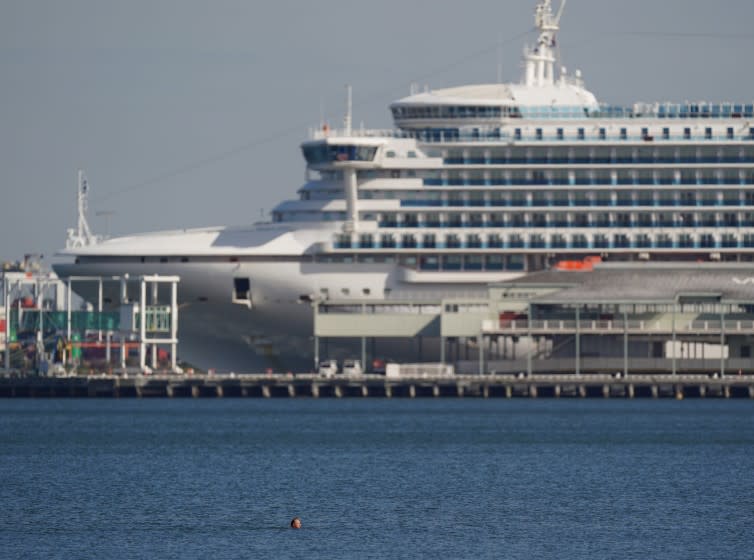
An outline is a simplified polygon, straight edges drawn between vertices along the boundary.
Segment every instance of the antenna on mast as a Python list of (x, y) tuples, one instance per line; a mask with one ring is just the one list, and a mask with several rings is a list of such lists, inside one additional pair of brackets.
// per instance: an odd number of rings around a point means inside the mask
[(552, 8), (552, 0), (540, 0), (535, 12), (535, 25), (540, 32), (536, 47), (532, 50), (525, 50), (525, 84), (531, 86), (545, 86), (552, 85), (555, 79), (554, 64), (556, 60), (556, 35), (560, 28), (560, 23), (567, 0), (561, 0), (558, 12), (554, 16)]
[(345, 130), (346, 136), (350, 136), (352, 132), (352, 87), (350, 84), (346, 86), (347, 92), (347, 108), (344, 120)]
[(77, 212), (78, 220), (76, 229), (69, 229), (66, 245), (67, 248), (72, 248), (83, 247), (97, 243), (98, 237), (92, 233), (87, 220), (88, 202), (88, 193), (89, 189), (87, 180), (83, 170), (78, 170), (78, 177), (77, 202)]
[(502, 59), (503, 55), (502, 48), (502, 35), (499, 35), (498, 39), (497, 52), (497, 82), (498, 84), (502, 83), (503, 78), (502, 75), (503, 67), (502, 69), (503, 64)]

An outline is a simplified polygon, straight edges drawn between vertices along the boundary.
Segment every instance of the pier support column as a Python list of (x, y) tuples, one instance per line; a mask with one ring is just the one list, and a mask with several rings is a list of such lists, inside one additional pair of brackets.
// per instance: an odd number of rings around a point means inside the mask
[(485, 366), (484, 343), (484, 338), (481, 332), (480, 332), (477, 338), (478, 360), (478, 365), (479, 367), (478, 372), (480, 376), (484, 374)]
[(538, 396), (538, 390), (536, 385), (530, 385), (529, 388), (529, 395), (532, 399), (536, 399)]
[(412, 399), (416, 397), (416, 390), (415, 385), (411, 384), (410, 386), (409, 384), (409, 397)]
[(607, 398), (606, 399), (610, 398), (610, 385), (606, 384), (604, 386), (603, 384), (602, 390), (603, 398)]
[(707, 387), (704, 385), (700, 385), (699, 388), (699, 397), (702, 398), (706, 398), (706, 391)]
[(628, 398), (630, 399), (634, 399), (635, 397), (635, 388), (633, 384), (628, 384), (627, 389)]
[(194, 384), (192, 384), (191, 389), (191, 396), (194, 398), (198, 398), (200, 395), (200, 390), (198, 385)]
[[(314, 338), (314, 367), (313, 371), (316, 372), (318, 371), (320, 358), (319, 355), (319, 337), (315, 335)], [(315, 319), (318, 308), (315, 306)]]
[(580, 310), (577, 305), (575, 312), (575, 374), (578, 375), (581, 373), (581, 365), (580, 356), (581, 352), (580, 347)]
[(532, 306), (530, 302), (528, 305), (527, 327), (527, 331), (529, 346), (527, 354), (527, 371), (528, 377), (531, 377), (533, 368), (532, 363), (533, 353), (532, 344), (533, 340), (532, 333)]
[(263, 398), (270, 398), (271, 396), (270, 386), (268, 385), (262, 385), (261, 389), (262, 393)]
[(464, 396), (464, 387), (463, 385), (459, 383), (456, 387), (457, 391), (457, 395), (459, 398), (463, 398)]
[(585, 398), (587, 394), (586, 387), (585, 385), (579, 385), (578, 388), (578, 394), (580, 398)]
[(720, 352), (721, 356), (720, 371), (720, 375), (722, 378), (725, 374), (725, 314), (724, 307), (721, 303), (721, 313), (720, 318), (721, 322), (720, 341)]
[(510, 385), (506, 385), (505, 388), (505, 396), (507, 399), (511, 399), (512, 397), (512, 386)]
[(625, 308), (623, 313), (624, 333), (624, 349), (624, 378), (627, 378), (628, 374), (629, 364), (628, 366), (629, 360), (628, 353), (629, 355), (628, 344), (628, 320), (627, 311)]
[(651, 394), (653, 399), (657, 399), (659, 395), (659, 389), (657, 385), (652, 385), (651, 388)]
[(248, 387), (242, 385), (241, 388), (241, 396), (244, 397), (248, 397), (249, 394)]
[(336, 398), (342, 398), (343, 396), (343, 391), (341, 386), (340, 385), (336, 385), (334, 388), (334, 394)]
[(385, 397), (389, 399), (392, 398), (392, 386), (387, 384), (385, 386)]
[(365, 383), (361, 387), (361, 391), (362, 397), (366, 398), (367, 397), (369, 396), (369, 392), (368, 387)]
[(729, 385), (725, 385), (723, 388), (723, 392), (724, 398), (729, 399), (730, 397), (730, 387)]
[[(366, 337), (361, 337), (361, 361), (362, 371), (365, 372), (371, 371), (371, 367), (367, 367), (367, 357), (366, 359), (367, 352), (366, 348), (367, 344)], [(364, 314), (366, 305), (361, 306)]]
[(676, 327), (675, 323), (676, 313), (676, 305), (674, 302), (672, 309), (671, 327), (672, 329), (672, 357), (671, 361), (672, 369), (672, 375), (677, 375), (676, 352)]
[[(438, 385), (434, 385), (433, 388), (433, 397), (437, 398), (438, 397), (440, 396), (440, 390)], [(752, 389), (753, 388), (750, 388), (750, 393)]]
[(290, 398), (295, 398), (296, 396), (296, 388), (294, 384), (289, 384), (287, 388), (288, 390), (288, 394)]
[(224, 393), (223, 386), (218, 384), (215, 388), (216, 397), (218, 398), (222, 398), (224, 395)]
[(754, 399), (754, 386), (752, 385), (750, 385), (748, 389), (749, 397), (750, 399)]
[(675, 392), (674, 390), (676, 400), (683, 400), (684, 396), (684, 392), (683, 387), (682, 385), (677, 385), (675, 388)]
[(485, 384), (483, 387), (482, 394), (483, 394), (483, 398), (488, 399), (489, 397), (489, 385)]
[(554, 394), (555, 398), (560, 398), (561, 394), (561, 386), (558, 384), (557, 383), (554, 387)]
[(172, 385), (170, 384), (169, 383), (166, 387), (166, 394), (168, 398), (173, 398), (174, 396), (174, 389)]
[(311, 396), (314, 398), (319, 398), (320, 394), (319, 387), (319, 385), (315, 383), (314, 382), (311, 386)]

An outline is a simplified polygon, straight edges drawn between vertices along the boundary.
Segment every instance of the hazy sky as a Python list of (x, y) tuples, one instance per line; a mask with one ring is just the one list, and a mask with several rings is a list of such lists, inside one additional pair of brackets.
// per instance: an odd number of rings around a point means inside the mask
[[(64, 246), (66, 228), (75, 225), (76, 169), (85, 168), (91, 188), (90, 223), (99, 234), (106, 231), (108, 218), (96, 212), (115, 212), (109, 217), (111, 234), (174, 228), (255, 222), (283, 198), (293, 198), (305, 175), (299, 145), (323, 113), (331, 124), (341, 124), (345, 106), (345, 84), (354, 86), (354, 122), (374, 128), (390, 127), (389, 102), (407, 94), (411, 82), (435, 87), (496, 81), (500, 47), (504, 81), (519, 81), (521, 52), (526, 39), (518, 35), (532, 29), (535, 0), (380, 0), (257, 1), (227, 0), (0, 0), (0, 260), (19, 259), (25, 252), (51, 254)], [(754, 101), (754, 75), (752, 71), (754, 2), (749, 0), (569, 0), (558, 41), (565, 67), (582, 69), (588, 87), (601, 101), (613, 103), (665, 100)]]

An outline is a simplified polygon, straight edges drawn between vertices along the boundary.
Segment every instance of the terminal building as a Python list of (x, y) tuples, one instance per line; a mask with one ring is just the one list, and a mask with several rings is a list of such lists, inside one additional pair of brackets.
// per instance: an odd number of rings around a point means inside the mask
[(392, 348), (402, 338), (408, 349), (413, 348), (418, 362), (437, 361), (454, 365), (458, 373), (547, 374), (555, 373), (668, 374), (703, 373), (713, 375), (754, 373), (754, 265), (742, 263), (607, 263), (587, 261), (576, 266), (561, 266), (511, 281), (489, 285), (487, 297), (370, 302), (313, 301), (315, 360), (326, 356), (328, 340), (361, 339), (361, 359), (368, 364), (375, 358), (390, 358), (379, 354), (381, 341), (390, 339)]

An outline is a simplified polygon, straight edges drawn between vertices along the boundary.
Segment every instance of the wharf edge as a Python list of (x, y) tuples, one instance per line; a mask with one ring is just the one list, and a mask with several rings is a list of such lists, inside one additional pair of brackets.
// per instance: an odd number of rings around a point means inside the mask
[(610, 375), (534, 375), (526, 377), (491, 375), (460, 375), (436, 377), (390, 378), (380, 375), (367, 375), (326, 379), (314, 374), (230, 374), (226, 375), (143, 375), (123, 376), (101, 375), (58, 377), (26, 376), (0, 376), (0, 398), (314, 398), (530, 398), (600, 398), (604, 399), (667, 398), (680, 400), (685, 398), (754, 399), (754, 376), (727, 376), (715, 378), (704, 375), (632, 375), (625, 377)]

